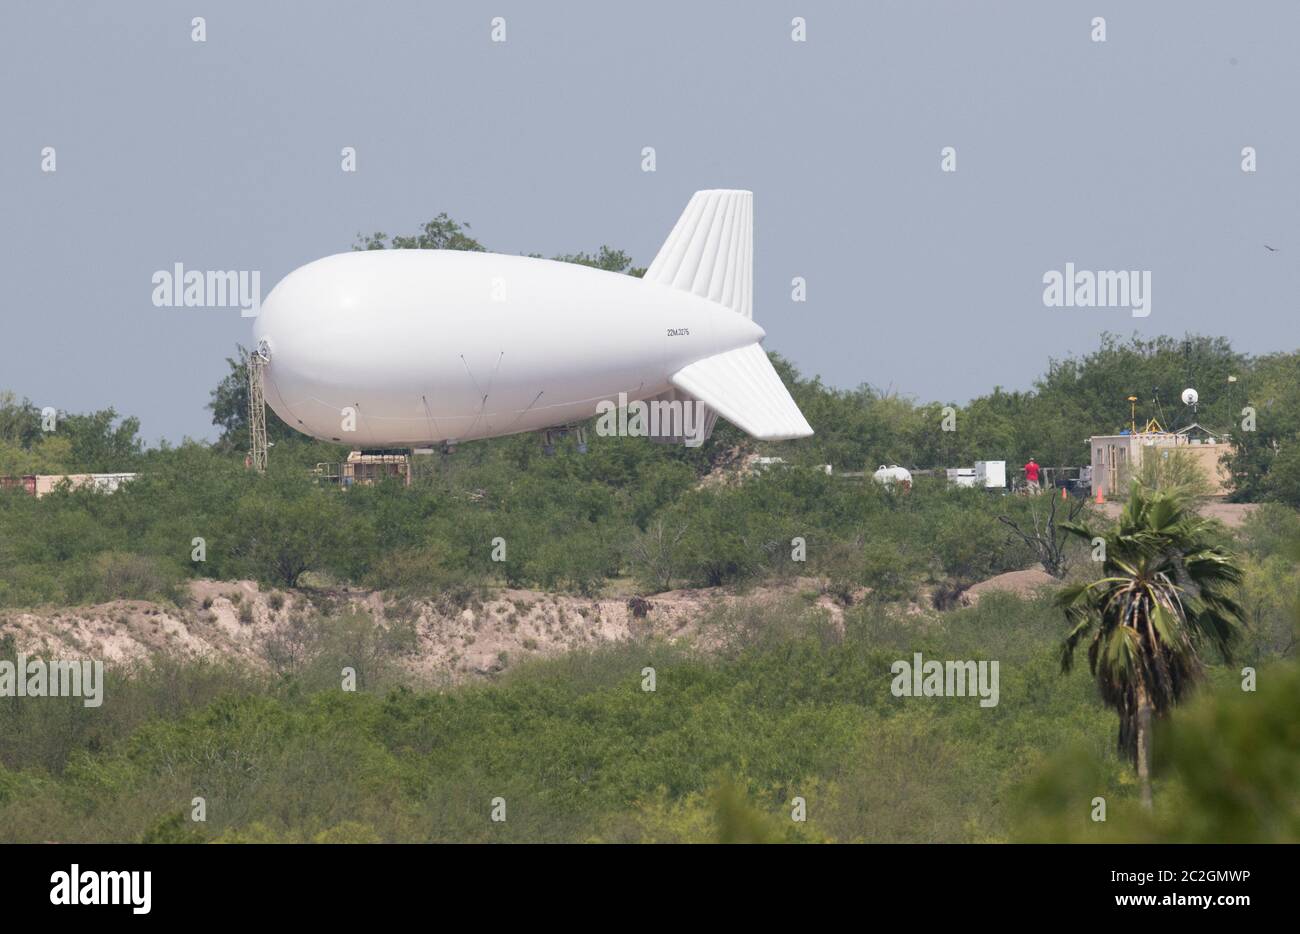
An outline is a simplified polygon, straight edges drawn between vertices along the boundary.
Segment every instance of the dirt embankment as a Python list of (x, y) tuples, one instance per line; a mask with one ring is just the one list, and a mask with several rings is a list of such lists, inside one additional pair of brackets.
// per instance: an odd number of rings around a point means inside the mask
[(1063, 583), (1046, 572), (1040, 564), (1033, 568), (1003, 573), (975, 584), (963, 591), (959, 599), (962, 606), (974, 606), (983, 595), (996, 592), (1007, 592), (1023, 598), (1030, 598), (1036, 595), (1040, 589), (1045, 587), (1054, 588), (1058, 587)]
[[(415, 643), (399, 663), (417, 678), (446, 683), (490, 675), (525, 657), (557, 655), (573, 649), (637, 638), (688, 639), (703, 649), (715, 648), (722, 637), (717, 629), (700, 626), (714, 611), (746, 603), (780, 601), (821, 589), (819, 581), (800, 579), (780, 586), (755, 588), (742, 595), (723, 589), (677, 590), (649, 597), (646, 606), (634, 608), (626, 598), (591, 598), (507, 589), (461, 609), (441, 607), (430, 601), (399, 600), (373, 591), (347, 590), (328, 594), (265, 590), (252, 581), (223, 582), (204, 580), (190, 582), (187, 605), (175, 607), (140, 601), (116, 601), (94, 606), (46, 610), (0, 611), (0, 635), (12, 635), (18, 650), (48, 658), (90, 657), (121, 663), (163, 653), (186, 657), (225, 657), (259, 668), (274, 668), (276, 651), (319, 618), (361, 612), (383, 626), (402, 625), (413, 631)], [(826, 595), (813, 599), (838, 625), (842, 620), (842, 608)]]

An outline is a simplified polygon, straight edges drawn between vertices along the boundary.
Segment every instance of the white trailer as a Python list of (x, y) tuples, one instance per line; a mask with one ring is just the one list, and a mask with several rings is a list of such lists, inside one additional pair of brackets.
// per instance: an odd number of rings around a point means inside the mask
[(1005, 489), (1007, 485), (1006, 464), (1005, 459), (995, 461), (977, 461), (974, 468), (975, 486), (985, 489)]

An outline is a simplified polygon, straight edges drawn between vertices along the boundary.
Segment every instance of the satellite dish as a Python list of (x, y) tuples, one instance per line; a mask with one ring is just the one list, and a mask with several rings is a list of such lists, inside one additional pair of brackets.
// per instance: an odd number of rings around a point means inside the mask
[(1187, 388), (1181, 393), (1181, 398), (1184, 404), (1191, 406), (1193, 406), (1197, 404), (1199, 397), (1197, 391), (1193, 388)]

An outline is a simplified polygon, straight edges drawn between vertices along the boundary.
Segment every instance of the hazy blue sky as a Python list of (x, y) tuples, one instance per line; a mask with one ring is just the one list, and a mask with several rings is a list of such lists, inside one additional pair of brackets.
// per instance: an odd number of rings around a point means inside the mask
[[(657, 2), (71, 3), (10, 1), (0, 11), (0, 269), (6, 287), (0, 343), (0, 387), (73, 412), (109, 406), (140, 416), (148, 439), (215, 436), (204, 406), (237, 341), (247, 343), (252, 323), (231, 309), (155, 309), (150, 275), (179, 261), (194, 269), (261, 269), (263, 294), (297, 265), (350, 247), (359, 231), (409, 232), (442, 210), (466, 222), (490, 250), (551, 254), (615, 245), (646, 265), (697, 188), (752, 188), (756, 209), (755, 318), (768, 331), (767, 345), (835, 386), (874, 385), (959, 403), (992, 387), (1027, 388), (1051, 357), (1095, 348), (1100, 331), (1222, 334), (1250, 353), (1300, 346), (1300, 54), (1300, 3), (1079, 2)], [(1122, 309), (1044, 307), (1042, 275), (1070, 261), (1080, 268), (1151, 270), (1152, 314), (1138, 320)], [(791, 277), (808, 279), (808, 303), (790, 302)], [(490, 18), (506, 17), (508, 42), (489, 42)], [(341, 147), (357, 147), (357, 173), (340, 171)], [(957, 148), (957, 173), (940, 172), (940, 149)], [(207, 43), (192, 43), (190, 19), (207, 17)], [(658, 172), (641, 172), (641, 147), (656, 147)], [(1242, 147), (1257, 147), (1258, 172), (1241, 172)], [(43, 146), (57, 148), (57, 172), (39, 171)], [(807, 43), (790, 41), (792, 17), (807, 18)], [(1090, 41), (1092, 17), (1106, 17), (1107, 42)]]

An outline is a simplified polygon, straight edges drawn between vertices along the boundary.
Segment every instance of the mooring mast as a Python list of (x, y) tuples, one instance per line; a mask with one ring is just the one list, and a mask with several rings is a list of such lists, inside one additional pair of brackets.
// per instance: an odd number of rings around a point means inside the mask
[(268, 449), (266, 425), (266, 412), (263, 382), (263, 372), (270, 359), (269, 349), (264, 342), (260, 342), (257, 348), (249, 353), (247, 363), (249, 412), (249, 421), (251, 440), (249, 459), (249, 466), (260, 473), (266, 470), (268, 458)]

